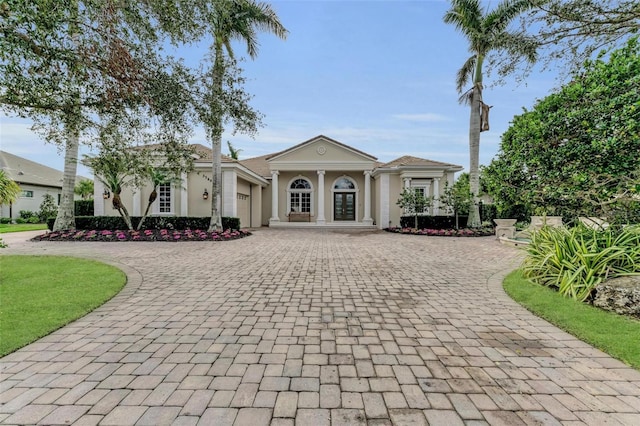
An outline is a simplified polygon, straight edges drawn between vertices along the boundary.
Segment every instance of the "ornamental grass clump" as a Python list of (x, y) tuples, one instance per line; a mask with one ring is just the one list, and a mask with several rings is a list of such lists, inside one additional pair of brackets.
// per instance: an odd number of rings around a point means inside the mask
[(596, 286), (604, 280), (619, 276), (630, 275), (640, 275), (640, 225), (627, 226), (622, 228), (612, 227), (605, 230), (596, 230), (580, 225), (573, 228), (556, 228), (546, 227), (531, 234), (531, 242), (527, 249), (528, 254), (523, 265), (524, 276), (539, 284), (557, 289), (563, 295), (578, 301), (584, 301), (590, 298)]

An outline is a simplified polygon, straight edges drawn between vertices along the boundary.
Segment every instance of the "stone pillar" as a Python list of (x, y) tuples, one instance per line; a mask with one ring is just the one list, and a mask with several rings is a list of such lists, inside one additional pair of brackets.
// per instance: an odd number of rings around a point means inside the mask
[(180, 189), (181, 187), (180, 208), (180, 216), (184, 216), (184, 217), (188, 216), (188, 185), (187, 174), (183, 172), (181, 175), (181, 184)]
[(324, 183), (325, 171), (323, 170), (317, 170), (318, 180), (318, 202), (316, 218), (316, 223), (320, 225), (325, 224), (325, 187)]
[(440, 195), (439, 190), (439, 186), (440, 178), (434, 178), (433, 181), (433, 198), (434, 196), (432, 215), (439, 215), (440, 213), (439, 209), (440, 205), (439, 199)]
[(278, 203), (279, 203), (278, 198), (278, 179), (279, 171), (271, 171), (272, 179), (271, 183), (272, 189), (272, 216), (268, 222), (279, 222)]
[(409, 187), (410, 189), (411, 182), (411, 178), (403, 178), (404, 184), (404, 188), (408, 189)]
[(364, 212), (363, 223), (370, 225), (373, 223), (373, 219), (371, 217), (371, 172), (372, 171), (368, 170), (364, 172), (365, 179), (364, 198)]

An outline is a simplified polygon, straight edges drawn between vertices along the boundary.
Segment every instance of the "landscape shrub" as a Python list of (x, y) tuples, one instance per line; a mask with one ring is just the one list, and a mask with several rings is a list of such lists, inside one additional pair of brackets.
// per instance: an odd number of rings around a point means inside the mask
[(594, 230), (582, 225), (571, 228), (556, 228), (546, 227), (531, 234), (531, 242), (527, 249), (528, 254), (523, 265), (524, 276), (539, 284), (557, 289), (563, 295), (582, 302), (589, 299), (598, 284), (607, 279), (623, 275), (640, 274), (640, 225), (621, 227), (610, 227), (605, 230)]
[(51, 194), (43, 194), (43, 200), (40, 205), (40, 209), (37, 215), (40, 222), (46, 222), (49, 218), (57, 216), (58, 208), (54, 198)]
[(484, 204), (480, 204), (480, 212), (481, 222), (489, 222), (493, 223), (493, 219), (497, 218), (497, 206), (493, 204), (486, 204), (482, 203)]
[[(204, 230), (208, 229), (210, 217), (178, 217), (150, 216), (146, 218), (142, 229), (174, 229), (178, 230), (189, 229), (199, 229)], [(127, 227), (123, 219), (119, 216), (77, 216), (75, 219), (77, 230), (125, 230)], [(240, 220), (236, 217), (222, 217), (222, 225), (224, 230), (230, 229), (236, 230), (240, 229)], [(141, 218), (141, 217), (134, 216), (130, 218), (135, 229)], [(47, 221), (48, 228), (52, 231), (55, 219), (51, 219)]]
[(74, 202), (75, 216), (94, 216), (94, 200), (75, 200)]
[(9, 224), (11, 223), (12, 219), (8, 217), (3, 217), (1, 218), (0, 219), (0, 224)]
[(38, 216), (33, 216), (26, 220), (26, 223), (35, 224), (39, 223), (41, 222)]
[(19, 213), (19, 218), (25, 220), (25, 221), (32, 217), (37, 216), (35, 212), (26, 210), (20, 210)]

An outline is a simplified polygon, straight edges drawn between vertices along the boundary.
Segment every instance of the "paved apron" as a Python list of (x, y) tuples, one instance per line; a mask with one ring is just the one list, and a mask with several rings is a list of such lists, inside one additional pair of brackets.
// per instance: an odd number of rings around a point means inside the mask
[(352, 425), (356, 424), (441, 425), (517, 424), (577, 425), (640, 425), (640, 373), (539, 319), (510, 300), (499, 286), (505, 271), (516, 267), (520, 258), (518, 250), (500, 245), (492, 238), (451, 238), (408, 236), (378, 232), (263, 229), (246, 239), (222, 243), (24, 243), (24, 235), (4, 234), (12, 246), (1, 254), (61, 254), (99, 259), (123, 268), (130, 282), (117, 297), (85, 317), (1, 360), (0, 397), (0, 424), (16, 424), (189, 425)]

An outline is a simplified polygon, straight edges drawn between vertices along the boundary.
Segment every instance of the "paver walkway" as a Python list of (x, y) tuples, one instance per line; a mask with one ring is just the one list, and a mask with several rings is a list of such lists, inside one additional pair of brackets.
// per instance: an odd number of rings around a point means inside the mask
[(250, 238), (224, 243), (13, 243), (1, 253), (67, 254), (102, 259), (123, 268), (131, 280), (123, 292), (104, 306), (72, 324), (2, 359), (0, 424), (48, 424), (159, 425), (163, 424), (246, 425), (422, 425), (536, 424), (640, 425), (640, 374), (530, 314), (510, 300), (499, 287), (503, 271), (517, 264), (519, 252), (490, 238), (448, 238), (407, 236), (377, 232), (286, 230), (259, 230)]

